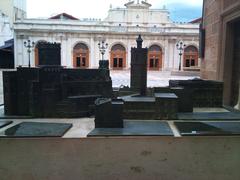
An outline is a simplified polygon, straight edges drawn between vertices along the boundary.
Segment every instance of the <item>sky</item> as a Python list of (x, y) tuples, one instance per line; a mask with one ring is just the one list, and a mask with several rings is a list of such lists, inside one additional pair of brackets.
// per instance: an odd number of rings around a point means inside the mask
[[(27, 14), (28, 18), (47, 18), (54, 15), (64, 12), (78, 18), (94, 18), (103, 19), (107, 17), (107, 13), (111, 4), (113, 8), (120, 7), (124, 7), (124, 4), (128, 2), (128, 0), (27, 0)], [(152, 4), (152, 8), (161, 8), (165, 5), (168, 10), (170, 11), (171, 15), (171, 19), (174, 21), (183, 22), (187, 22), (197, 18), (201, 17), (202, 9), (202, 0), (148, 0), (148, 3)]]

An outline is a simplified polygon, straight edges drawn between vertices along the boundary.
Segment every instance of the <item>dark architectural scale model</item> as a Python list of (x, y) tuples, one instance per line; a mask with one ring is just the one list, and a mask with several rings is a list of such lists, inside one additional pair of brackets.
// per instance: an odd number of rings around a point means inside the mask
[[(137, 40), (137, 48), (132, 48), (131, 53), (131, 87), (124, 87), (113, 91), (111, 78), (109, 74), (109, 64), (107, 60), (99, 60), (99, 69), (70, 69), (60, 66), (60, 48), (59, 44), (55, 44), (47, 43), (39, 45), (39, 52), (41, 60), (44, 64), (37, 68), (26, 68), (20, 67), (15, 71), (3, 72), (4, 88), (5, 115), (12, 116), (46, 117), (71, 118), (85, 117), (95, 115), (95, 130), (88, 135), (103, 135), (99, 129), (114, 129), (128, 128), (129, 124), (125, 128), (125, 119), (130, 120), (159, 120), (163, 122), (167, 120), (202, 119), (204, 115), (193, 112), (193, 109), (197, 107), (222, 107), (223, 87), (223, 83), (215, 81), (207, 81), (199, 79), (187, 80), (171, 80), (168, 87), (163, 87), (147, 88), (147, 60), (148, 48), (142, 48), (142, 39), (140, 34)], [(217, 119), (222, 117), (229, 119), (240, 117), (238, 113), (233, 112), (228, 114), (208, 114), (207, 118)], [(182, 122), (179, 126), (184, 129)], [(193, 127), (191, 123), (189, 127)]]

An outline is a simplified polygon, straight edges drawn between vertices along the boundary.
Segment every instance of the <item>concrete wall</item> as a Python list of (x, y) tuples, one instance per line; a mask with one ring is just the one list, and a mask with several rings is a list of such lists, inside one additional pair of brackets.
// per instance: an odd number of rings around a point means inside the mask
[(164, 180), (240, 180), (240, 174), (239, 170), (240, 162), (240, 158), (239, 154), (240, 146), (240, 137), (183, 137), (179, 138), (169, 137), (139, 137), (119, 138), (95, 138), (73, 139), (52, 138), (30, 139), (0, 139), (0, 180), (7, 180), (65, 180), (80, 179), (84, 180), (88, 179), (107, 180), (121, 179), (134, 180), (149, 180), (153, 179)]

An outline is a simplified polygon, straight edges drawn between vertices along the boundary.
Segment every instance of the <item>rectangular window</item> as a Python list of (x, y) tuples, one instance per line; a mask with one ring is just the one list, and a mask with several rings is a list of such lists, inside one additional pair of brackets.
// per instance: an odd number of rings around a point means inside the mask
[(85, 67), (86, 65), (86, 58), (84, 57), (82, 57), (82, 66)]
[(113, 67), (118, 67), (118, 61), (117, 63), (118, 59), (116, 58), (114, 58), (113, 61)]
[(123, 59), (121, 58), (119, 58), (119, 67), (122, 68), (123, 66)]
[(154, 67), (154, 59), (150, 59), (150, 62), (149, 67), (152, 68)]
[(159, 60), (157, 59), (155, 59), (155, 68), (159, 67), (158, 66), (158, 64)]
[(81, 61), (80, 57), (77, 57), (76, 60), (76, 65), (77, 67), (81, 67)]
[(193, 59), (191, 59), (191, 66), (195, 66), (195, 60)]
[(188, 59), (186, 59), (186, 67), (190, 67), (190, 60)]

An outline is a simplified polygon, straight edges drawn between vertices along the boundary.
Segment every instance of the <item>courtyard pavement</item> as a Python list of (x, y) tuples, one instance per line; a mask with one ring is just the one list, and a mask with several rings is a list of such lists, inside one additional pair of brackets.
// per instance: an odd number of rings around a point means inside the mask
[[(184, 80), (196, 78), (199, 76), (172, 76), (170, 71), (148, 71), (147, 78), (147, 86), (150, 87), (161, 87), (168, 86), (169, 84), (169, 80)], [(113, 87), (119, 87), (122, 85), (126, 86), (130, 86), (130, 70), (120, 71), (115, 71), (111, 70), (110, 74), (112, 79), (113, 85)]]

